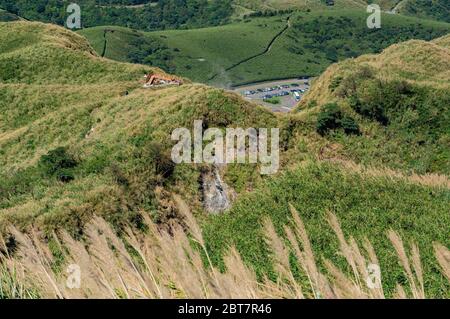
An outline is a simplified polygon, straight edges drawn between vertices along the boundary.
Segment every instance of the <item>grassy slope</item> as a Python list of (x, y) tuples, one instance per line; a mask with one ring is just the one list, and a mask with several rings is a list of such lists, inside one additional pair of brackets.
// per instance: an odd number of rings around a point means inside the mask
[[(450, 25), (431, 21), (392, 15), (383, 15), (383, 28), (377, 31), (367, 31), (365, 11), (324, 10), (307, 13), (295, 13), (291, 20), (292, 27), (279, 37), (268, 53), (245, 63), (229, 71), (225, 70), (242, 60), (264, 51), (272, 39), (286, 24), (285, 17), (260, 18), (225, 26), (192, 30), (162, 31), (144, 34), (156, 43), (164, 43), (167, 48), (171, 71), (196, 81), (226, 86), (271, 79), (294, 77), (302, 75), (318, 75), (328, 66), (335, 61), (366, 53), (374, 53), (396, 42), (416, 38), (428, 40), (432, 37), (437, 37), (450, 31)], [(131, 33), (120, 28), (107, 51), (107, 56), (122, 61), (127, 61), (126, 48), (130, 45)], [(96, 48), (98, 53), (102, 49), (103, 27), (81, 31)], [(214, 81), (209, 80), (215, 75)], [(157, 66), (162, 65), (155, 61)]]
[[(327, 7), (323, 1), (319, 0), (307, 1), (309, 0), (235, 0), (235, 3), (241, 6), (254, 10), (272, 10), (297, 9), (322, 9)], [(335, 2), (335, 8), (348, 8), (363, 7), (365, 2), (361, 0), (339, 0)]]
[[(386, 289), (391, 295), (395, 290), (395, 282), (405, 280), (385, 234), (390, 227), (398, 230), (404, 237), (419, 243), (427, 275), (425, 281), (427, 296), (449, 298), (449, 284), (437, 273), (438, 267), (432, 252), (432, 242), (441, 241), (450, 246), (448, 231), (450, 195), (448, 177), (450, 173), (449, 160), (450, 117), (448, 112), (450, 68), (448, 51), (450, 35), (431, 42), (411, 41), (392, 46), (379, 55), (372, 55), (342, 62), (329, 68), (313, 85), (310, 93), (301, 105), (301, 109), (290, 120), (288, 127), (294, 128), (285, 159), (292, 168), (275, 178), (268, 180), (251, 193), (243, 196), (227, 214), (211, 217), (205, 229), (205, 237), (215, 263), (223, 266), (222, 253), (229, 245), (235, 245), (243, 255), (245, 260), (262, 273), (272, 273), (270, 256), (262, 236), (262, 225), (265, 217), (270, 217), (275, 221), (281, 234), (283, 225), (289, 222), (289, 203), (295, 207), (305, 222), (315, 250), (324, 256), (344, 265), (342, 256), (336, 256), (337, 247), (334, 235), (326, 221), (327, 211), (335, 212), (343, 225), (344, 233), (348, 236), (353, 235), (359, 243), (367, 236), (378, 251), (381, 268), (390, 270), (382, 273)], [(345, 83), (348, 76), (358, 74), (365, 65), (370, 65), (375, 76), (389, 83), (401, 79), (409, 79), (411, 84), (418, 88), (410, 98), (415, 104), (398, 104), (398, 109), (390, 111), (392, 122), (387, 128), (355, 114), (349, 106), (347, 100), (336, 96), (339, 86), (332, 92), (334, 79), (342, 76), (341, 83)], [(348, 136), (338, 131), (321, 139), (307, 131), (313, 129), (321, 104), (336, 100), (344, 110), (357, 118), (363, 132), (361, 136)], [(356, 161), (374, 167), (392, 167), (406, 171), (441, 172), (442, 176), (433, 175), (428, 177), (429, 186), (417, 187), (411, 178), (407, 181), (401, 178), (392, 170), (374, 170), (361, 168), (347, 160)], [(308, 161), (310, 153), (319, 153), (318, 157), (324, 159), (326, 163), (312, 164)], [(369, 94), (368, 88), (364, 82), (356, 82), (359, 89)], [(431, 97), (434, 104), (420, 95), (422, 89)], [(425, 143), (417, 143), (416, 138), (424, 138)], [(441, 177), (445, 183), (436, 188)], [(303, 274), (299, 273), (299, 278), (306, 280)], [(338, 163), (344, 163), (340, 170)]]
[(402, 14), (415, 16), (423, 18), (433, 19), (443, 21), (450, 22), (450, 3), (445, 0), (403, 0), (397, 8), (398, 13)]
[[(406, 15), (422, 18), (450, 22), (450, 6), (447, 0), (373, 0), (369, 3), (379, 4), (383, 11), (390, 11), (396, 8), (396, 13)], [(318, 9), (329, 8), (324, 3), (324, 1), (316, 0), (236, 0), (235, 3), (241, 7), (251, 10), (272, 10), (295, 9)], [(367, 7), (368, 1), (360, 0), (335, 0), (335, 4), (333, 8), (341, 9), (343, 8), (348, 9), (363, 8)]]
[[(233, 70), (232, 78), (237, 82), (247, 82), (270, 78), (286, 78), (301, 75), (317, 75), (324, 71), (329, 65), (335, 61), (357, 56), (364, 53), (375, 52), (396, 42), (418, 37), (427, 39), (435, 31), (437, 35), (448, 34), (450, 25), (446, 24), (437, 24), (400, 16), (382, 15), (382, 29), (375, 31), (368, 30), (366, 26), (366, 14), (358, 11), (324, 11), (320, 12), (294, 16), (291, 27), (274, 45), (271, 51), (265, 55), (244, 64)], [(419, 34), (418, 30), (429, 28), (430, 32)], [(343, 18), (349, 18), (344, 22)]]
[(281, 235), (283, 227), (290, 219), (289, 203), (295, 207), (304, 221), (316, 253), (332, 260), (343, 266), (343, 257), (335, 255), (338, 249), (335, 236), (327, 222), (327, 211), (335, 212), (341, 222), (346, 236), (354, 236), (359, 244), (366, 236), (373, 243), (380, 262), (385, 289), (390, 295), (395, 291), (395, 282), (404, 282), (405, 278), (395, 257), (395, 253), (386, 236), (386, 232), (390, 229), (398, 230), (407, 240), (415, 240), (418, 244), (423, 257), (427, 296), (449, 297), (449, 285), (438, 272), (438, 267), (433, 255), (432, 242), (441, 240), (446, 246), (450, 245), (448, 234), (450, 190), (431, 187), (422, 187), (386, 176), (376, 176), (351, 174), (330, 164), (314, 165), (293, 169), (267, 182), (252, 193), (242, 197), (227, 214), (211, 218), (205, 229), (205, 240), (211, 253), (211, 257), (216, 264), (222, 265), (221, 255), (229, 245), (235, 245), (243, 256), (245, 261), (251, 264), (261, 273), (271, 273), (270, 255), (262, 237), (262, 225), (265, 217), (269, 217), (274, 221)]
[[(286, 221), (287, 203), (292, 202), (308, 222), (308, 230), (313, 233), (314, 250), (339, 262), (340, 258), (334, 254), (335, 241), (323, 222), (323, 214), (328, 209), (335, 211), (339, 216), (347, 234), (354, 234), (359, 241), (363, 234), (374, 240), (377, 246), (389, 289), (393, 279), (404, 278), (392, 260), (393, 249), (380, 238), (380, 233), (390, 227), (419, 242), (427, 273), (426, 290), (429, 296), (442, 296), (450, 290), (438, 273), (429, 248), (430, 242), (437, 240), (448, 246), (446, 211), (450, 199), (447, 178), (406, 178), (388, 171), (359, 172), (355, 169), (329, 164), (314, 164), (321, 155), (323, 148), (337, 143), (314, 133), (313, 118), (308, 112), (276, 116), (229, 93), (196, 84), (153, 90), (141, 90), (139, 82), (144, 71), (152, 71), (148, 67), (121, 63), (99, 58), (83, 38), (57, 27), (36, 23), (21, 23), (0, 24), (0, 69), (8, 70), (0, 80), (0, 168), (0, 224), (4, 226), (6, 220), (24, 228), (31, 223), (44, 228), (65, 228), (81, 237), (83, 224), (94, 214), (102, 215), (119, 228), (126, 221), (140, 227), (140, 214), (148, 214), (163, 222), (177, 215), (170, 193), (182, 194), (203, 221), (211, 254), (216, 262), (220, 262), (220, 254), (228, 243), (236, 243), (247, 260), (262, 272), (270, 268), (258, 231), (262, 216), (271, 215), (279, 226)], [(239, 165), (228, 167), (225, 173), (226, 180), (241, 193), (246, 189), (257, 188), (256, 192), (243, 194), (230, 213), (211, 219), (205, 217), (200, 209), (198, 188), (199, 168), (188, 165), (176, 166), (172, 175), (163, 177), (158, 167), (171, 148), (170, 133), (175, 127), (191, 127), (194, 119), (202, 119), (211, 127), (237, 126), (242, 127), (281, 127), (283, 173), (261, 183), (256, 168)], [(58, 146), (66, 146), (80, 164), (74, 169), (75, 181), (63, 183), (42, 174), (37, 163), (41, 155)], [(372, 139), (371, 135), (366, 133), (361, 137), (352, 137), (356, 142), (359, 138)], [(393, 168), (402, 158), (398, 158), (389, 163)], [(369, 163), (377, 167), (377, 157)], [(347, 160), (358, 159), (349, 153)]]
[[(201, 118), (213, 125), (223, 125), (229, 123), (245, 126), (262, 126), (274, 121), (274, 116), (260, 108), (248, 104), (234, 96), (204, 86), (187, 84), (181, 87), (160, 89), (156, 91), (140, 89), (143, 74), (153, 69), (143, 66), (119, 63), (100, 58), (94, 54), (92, 49), (82, 37), (58, 27), (36, 23), (16, 23), (0, 24), (1, 33), (0, 64), (3, 71), (0, 80), (1, 111), (0, 155), (2, 183), (0, 187), (1, 206), (4, 210), (0, 213), (2, 221), (10, 218), (25, 225), (34, 219), (38, 224), (65, 225), (74, 230), (77, 224), (85, 222), (93, 212), (106, 215), (118, 222), (138, 212), (138, 206), (157, 216), (158, 209), (155, 200), (155, 188), (164, 186), (167, 181), (160, 181), (154, 163), (164, 154), (170, 153), (170, 133), (175, 127), (190, 126), (194, 119)], [(75, 181), (69, 184), (55, 183), (54, 179), (43, 176), (37, 164), (40, 156), (59, 146), (66, 146), (80, 163), (75, 172)], [(180, 166), (170, 180), (175, 189), (179, 180), (186, 193), (197, 193), (198, 170)], [(120, 176), (129, 178), (128, 186), (123, 188), (115, 181)], [(150, 149), (156, 149), (157, 154), (152, 154)], [(155, 143), (159, 146), (152, 148), (151, 143)]]
[[(279, 18), (269, 18), (267, 19), (254, 19), (249, 23), (228, 25), (220, 27), (196, 29), (195, 31), (181, 30), (147, 33), (141, 33), (142, 36), (162, 42), (170, 49), (177, 73), (192, 79), (205, 82), (217, 72), (221, 72), (223, 68), (264, 50), (267, 44), (286, 24)], [(120, 41), (109, 43), (106, 57), (113, 58), (123, 61), (127, 61), (127, 52), (121, 48), (127, 47), (131, 40), (130, 33), (116, 28)], [(80, 31), (97, 48), (102, 49), (103, 27), (99, 27)]]
[[(449, 130), (449, 113), (448, 104), (450, 100), (449, 88), (450, 70), (450, 52), (447, 47), (436, 45), (436, 43), (448, 44), (448, 37), (437, 39), (435, 43), (414, 40), (391, 46), (379, 55), (368, 55), (352, 60), (348, 60), (330, 67), (317, 81), (300, 105), (309, 115), (319, 112), (319, 107), (327, 102), (336, 101), (350, 113), (357, 117), (360, 122), (364, 124), (364, 134), (371, 137), (350, 138), (344, 135), (337, 135), (330, 139), (344, 146), (339, 155), (350, 157), (364, 164), (368, 164), (376, 160), (381, 164), (400, 169), (407, 169), (423, 173), (431, 172), (450, 173)], [(352, 103), (356, 98), (366, 105), (384, 105), (385, 112), (391, 123), (385, 126), (358, 114), (352, 109)], [(391, 93), (389, 88), (402, 81), (406, 81), (408, 89), (401, 93)]]
[[(79, 33), (89, 39), (93, 39), (91, 44), (97, 53), (102, 54), (105, 49), (105, 53), (104, 57), (121, 62), (128, 62), (127, 56), (131, 49), (133, 49), (132, 43), (143, 36), (143, 33), (138, 31), (120, 27), (113, 26), (115, 27), (101, 26), (103, 27), (94, 27), (80, 31)], [(106, 33), (105, 37), (103, 35), (104, 31)], [(105, 38), (106, 36), (106, 48), (105, 45)]]

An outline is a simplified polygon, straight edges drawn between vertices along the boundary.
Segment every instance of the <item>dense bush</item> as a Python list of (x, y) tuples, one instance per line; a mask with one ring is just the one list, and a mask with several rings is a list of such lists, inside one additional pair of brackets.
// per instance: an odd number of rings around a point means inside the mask
[(317, 132), (322, 136), (326, 134), (331, 130), (340, 129), (342, 128), (346, 134), (360, 134), (360, 130), (358, 125), (355, 120), (351, 117), (343, 114), (339, 107), (336, 103), (329, 103), (324, 106), (318, 116), (316, 128)]
[(174, 171), (175, 165), (171, 158), (169, 151), (164, 149), (164, 147), (158, 143), (154, 142), (149, 144), (148, 149), (148, 153), (153, 163), (154, 167), (154, 171), (156, 175), (160, 175), (164, 178), (168, 178), (172, 175)]
[(424, 87), (420, 87), (405, 81), (393, 81), (387, 82), (374, 79), (361, 84), (359, 88), (349, 99), (350, 104), (355, 111), (371, 120), (375, 120), (384, 125), (391, 125), (403, 130), (413, 132), (415, 136), (420, 132), (425, 136), (438, 140), (444, 134), (448, 133), (450, 113), (448, 106), (450, 102), (450, 93), (446, 90), (442, 90)]
[(322, 135), (325, 135), (329, 130), (333, 130), (339, 127), (339, 122), (342, 115), (340, 109), (336, 103), (331, 103), (333, 104), (328, 104), (324, 106), (318, 116), (317, 123), (317, 132)]
[(383, 102), (381, 97), (376, 97), (370, 102), (363, 102), (354, 96), (350, 98), (350, 104), (355, 111), (360, 114), (372, 120), (376, 120), (383, 125), (388, 125), (389, 123), (385, 110), (384, 102)]
[(67, 151), (64, 147), (59, 147), (47, 153), (41, 157), (38, 165), (44, 174), (48, 176), (54, 176), (59, 180), (63, 182), (71, 182), (74, 178), (73, 169), (79, 164)]
[(360, 133), (359, 125), (356, 122), (353, 118), (348, 116), (344, 116), (340, 121), (340, 124), (342, 128), (343, 128), (345, 133), (351, 135), (349, 134), (359, 135)]
[(376, 158), (383, 162), (402, 166), (409, 169), (413, 169), (421, 174), (435, 172), (448, 174), (450, 167), (450, 150), (449, 146), (450, 136), (450, 91), (445, 88), (439, 88), (408, 83), (403, 81), (381, 81), (377, 79), (366, 79), (360, 82), (356, 82), (357, 88), (351, 96), (345, 100), (353, 109), (368, 121), (379, 123), (371, 135), (370, 141), (363, 142), (364, 146), (359, 141), (341, 140), (347, 146), (351, 153), (361, 161), (369, 162)]
[(145, 64), (159, 67), (170, 73), (176, 73), (176, 68), (171, 61), (173, 58), (171, 50), (160, 41), (154, 38), (151, 39), (146, 37), (137, 37), (130, 42), (131, 48), (127, 56), (127, 61), (134, 63)]
[[(159, 0), (156, 6), (150, 4), (140, 7), (131, 8), (126, 5), (137, 5), (150, 2), (141, 0), (118, 0), (108, 1), (86, 0), (75, 1), (80, 5), (82, 12), (82, 27), (89, 27), (103, 25), (115, 25), (144, 30), (150, 30), (185, 27), (196, 27), (218, 25), (226, 22), (233, 12), (230, 0), (215, 0), (211, 1), (203, 0)], [(35, 20), (63, 25), (69, 15), (66, 11), (66, 7), (71, 2), (55, 0), (0, 0), (0, 7), (29, 20)]]
[(364, 93), (356, 91), (351, 95), (349, 99), (351, 107), (358, 113), (369, 119), (377, 121), (383, 125), (387, 125), (391, 122), (390, 118), (397, 118), (402, 116), (401, 112), (410, 109), (422, 108), (426, 98), (426, 92), (414, 87), (405, 81), (400, 81), (384, 82), (375, 79), (364, 83)]
[(433, 18), (444, 21), (450, 22), (450, 1), (446, 0), (416, 0), (414, 1), (406, 1), (401, 13), (405, 13), (413, 15), (416, 15)]

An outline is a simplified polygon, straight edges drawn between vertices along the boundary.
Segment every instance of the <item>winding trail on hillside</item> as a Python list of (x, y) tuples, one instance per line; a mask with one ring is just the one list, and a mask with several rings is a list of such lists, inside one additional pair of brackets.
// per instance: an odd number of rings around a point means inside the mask
[[(241, 65), (250, 61), (266, 54), (269, 53), (278, 38), (280, 38), (291, 26), (291, 19), (290, 21), (291, 16), (290, 16), (288, 17), (287, 18), (287, 23), (285, 27), (278, 33), (273, 37), (263, 52), (254, 55), (244, 59), (240, 61), (225, 69), (224, 71), (227, 72)], [(221, 74), (221, 72), (218, 72), (208, 79), (208, 81), (211, 81)]]
[(104, 40), (103, 49), (101, 55), (101, 57), (105, 57), (107, 49), (107, 34), (108, 32), (113, 33), (114, 31), (108, 29), (104, 29), (103, 32), (103, 36)]
[(106, 53), (107, 45), (107, 41), (106, 36), (107, 30), (105, 29), (103, 33), (104, 42), (103, 49), (101, 55), (101, 57), (104, 57)]

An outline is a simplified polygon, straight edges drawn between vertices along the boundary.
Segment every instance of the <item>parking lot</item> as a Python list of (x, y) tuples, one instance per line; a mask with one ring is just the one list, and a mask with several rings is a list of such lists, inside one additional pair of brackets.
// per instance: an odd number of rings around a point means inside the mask
[(234, 91), (238, 92), (247, 99), (270, 108), (272, 111), (279, 112), (289, 112), (298, 104), (303, 96), (309, 89), (309, 79), (305, 78), (294, 78), (296, 79), (291, 79), (253, 84), (234, 88)]

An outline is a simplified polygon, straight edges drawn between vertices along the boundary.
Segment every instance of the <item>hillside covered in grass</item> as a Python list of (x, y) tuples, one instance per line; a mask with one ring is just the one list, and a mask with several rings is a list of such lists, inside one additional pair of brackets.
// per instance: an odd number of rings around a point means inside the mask
[[(383, 285), (387, 296), (394, 295), (397, 282), (406, 283), (409, 279), (398, 263), (394, 247), (381, 235), (391, 229), (400, 233), (409, 247), (411, 241), (416, 242), (422, 256), (425, 297), (448, 297), (449, 286), (432, 251), (434, 241), (450, 247), (448, 235), (450, 188), (447, 152), (448, 134), (448, 37), (429, 42), (416, 40), (392, 46), (377, 55), (364, 56), (332, 66), (312, 86), (310, 95), (294, 114), (275, 114), (232, 93), (185, 80), (182, 86), (142, 89), (143, 74), (163, 71), (149, 66), (117, 62), (100, 57), (83, 36), (53, 25), (20, 21), (0, 24), (0, 203), (0, 230), (9, 243), (15, 243), (14, 236), (7, 228), (11, 224), (21, 231), (37, 230), (52, 261), (51, 267), (60, 271), (69, 260), (62, 257), (64, 251), (54, 239), (64, 231), (87, 247), (94, 233), (89, 225), (96, 221), (95, 216), (105, 219), (113, 228), (112, 233), (122, 238), (129, 227), (145, 237), (150, 219), (160, 229), (170, 231), (174, 225), (187, 223), (175, 198), (180, 196), (196, 217), (204, 236), (204, 244), (213, 264), (223, 270), (226, 264), (222, 256), (230, 245), (236, 246), (246, 264), (262, 279), (265, 274), (274, 281), (278, 275), (269, 246), (264, 243), (264, 218), (271, 218), (279, 234), (290, 218), (289, 203), (293, 206), (304, 221), (317, 259), (326, 257), (347, 274), (352, 272), (340, 255), (339, 241), (326, 222), (327, 213), (332, 212), (339, 218), (346, 238), (353, 236), (360, 245), (366, 236), (374, 244), (382, 267)], [(206, 164), (175, 165), (170, 159), (172, 130), (181, 127), (192, 128), (194, 120), (203, 120), (204, 128), (251, 127), (280, 128), (281, 166), (277, 175), (263, 177), (255, 165), (228, 165), (217, 171), (234, 194), (235, 202), (229, 210), (217, 215), (208, 214), (204, 205), (205, 195), (201, 181), (213, 168)], [(295, 259), (292, 264), (295, 280), (302, 284), (307, 280), (303, 271), (295, 270)], [(378, 95), (391, 97), (394, 104), (379, 104)], [(388, 122), (381, 123), (376, 116), (380, 105)], [(319, 118), (325, 105), (334, 102), (335, 106), (327, 108), (328, 113)], [(332, 73), (339, 68), (346, 69), (338, 74)]]
[(435, 20), (450, 22), (450, 4), (445, 0), (372, 0), (368, 1), (364, 0), (335, 0), (332, 6), (327, 5), (327, 1), (323, 0), (315, 0), (311, 1), (301, 0), (235, 0), (234, 4), (239, 8), (243, 7), (254, 12), (260, 12), (293, 9), (307, 10), (336, 9), (365, 9), (368, 4), (378, 4), (383, 11), (398, 14), (406, 15)]
[[(345, 268), (345, 258), (336, 256), (337, 245), (332, 229), (327, 223), (328, 212), (336, 213), (342, 224), (344, 234), (356, 236), (360, 242), (366, 235), (377, 251), (384, 251), (379, 257), (381, 266), (391, 270), (383, 274), (386, 285), (384, 290), (395, 293), (395, 283), (405, 279), (389, 247), (388, 239), (379, 235), (394, 227), (402, 236), (419, 242), (429, 276), (425, 279), (430, 295), (449, 298), (449, 283), (436, 273), (432, 248), (433, 241), (441, 241), (449, 245), (448, 231), (450, 195), (449, 189), (450, 159), (450, 116), (449, 112), (450, 98), (449, 35), (430, 42), (413, 40), (391, 46), (380, 54), (363, 56), (333, 65), (320, 77), (314, 81), (310, 92), (300, 104), (296, 114), (289, 117), (289, 124), (283, 129), (290, 130), (285, 160), (286, 170), (279, 176), (265, 181), (250, 193), (242, 196), (227, 214), (211, 217), (205, 228), (205, 240), (217, 265), (224, 268), (222, 255), (228, 247), (236, 246), (246, 261), (254, 266), (260, 274), (272, 274), (271, 254), (265, 239), (263, 224), (266, 216), (274, 220), (278, 234), (283, 234), (285, 225), (292, 223), (287, 203), (291, 203), (299, 213), (309, 231), (313, 247)], [(309, 280), (301, 270), (298, 275), (299, 280)]]
[(323, 104), (336, 101), (344, 111), (366, 124), (366, 133), (372, 138), (351, 140), (343, 136), (335, 135), (333, 140), (342, 142), (346, 150), (365, 164), (375, 159), (386, 164), (391, 163), (399, 167), (403, 166), (421, 173), (437, 172), (449, 174), (450, 170), (449, 135), (450, 115), (448, 106), (450, 102), (449, 84), (450, 74), (450, 53), (448, 43), (448, 36), (430, 42), (412, 40), (392, 46), (377, 55), (368, 55), (352, 60), (348, 60), (330, 67), (322, 76), (317, 79), (310, 92), (301, 103), (300, 108), (303, 112), (326, 114)]
[(396, 1), (395, 7), (393, 7), (396, 13), (430, 19), (433, 19), (441, 21), (450, 22), (450, 3), (445, 0), (403, 0), (401, 1)]
[(90, 42), (98, 53), (117, 60), (153, 65), (200, 82), (223, 86), (235, 85), (265, 80), (305, 76), (317, 76), (332, 63), (367, 53), (377, 53), (392, 44), (410, 39), (430, 40), (450, 32), (450, 24), (386, 14), (382, 16), (383, 28), (376, 30), (367, 29), (366, 21), (367, 15), (364, 11), (343, 10), (327, 10), (254, 18), (224, 26), (189, 30), (175, 30), (144, 33), (115, 27), (99, 27), (80, 31)]
[[(191, 127), (194, 119), (202, 118), (212, 126), (233, 125), (263, 127), (275, 122), (275, 116), (262, 108), (250, 105), (234, 95), (186, 81), (185, 86), (164, 88), (159, 90), (145, 90), (141, 88), (144, 74), (155, 70), (141, 65), (124, 64), (100, 58), (81, 36), (58, 27), (37, 23), (19, 22), (1, 24), (0, 64), (2, 69), (0, 90), (2, 115), (0, 121), (1, 168), (0, 205), (6, 211), (0, 214), (2, 219), (30, 221), (37, 220), (56, 225), (77, 226), (89, 219), (89, 215), (103, 211), (120, 224), (130, 215), (138, 214), (138, 207), (144, 208), (156, 218), (165, 218), (163, 211), (171, 218), (175, 217), (164, 187), (176, 188), (179, 181), (186, 194), (199, 195), (197, 182), (200, 170), (181, 166), (173, 167), (170, 156), (172, 130), (179, 127)], [(157, 195), (166, 207), (158, 209)], [(80, 214), (72, 212), (81, 208)]]

